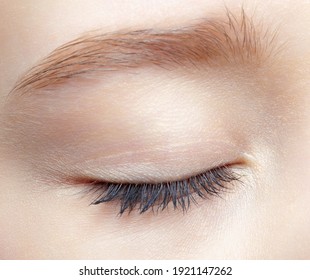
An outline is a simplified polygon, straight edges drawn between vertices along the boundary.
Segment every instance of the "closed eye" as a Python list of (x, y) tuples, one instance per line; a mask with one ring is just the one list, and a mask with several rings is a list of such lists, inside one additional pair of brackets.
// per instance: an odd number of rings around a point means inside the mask
[(120, 204), (119, 214), (121, 215), (126, 211), (130, 212), (136, 210), (141, 214), (151, 210), (161, 211), (166, 209), (170, 203), (174, 209), (180, 209), (186, 212), (190, 207), (192, 203), (196, 204), (196, 198), (199, 197), (203, 199), (207, 199), (211, 196), (220, 196), (222, 192), (226, 191), (231, 183), (235, 181), (240, 181), (240, 176), (229, 166), (220, 166), (212, 169), (200, 174), (178, 181), (171, 181), (156, 183), (122, 183), (100, 182), (92, 182), (92, 190), (100, 195), (90, 204), (95, 205), (103, 203), (116, 202)]

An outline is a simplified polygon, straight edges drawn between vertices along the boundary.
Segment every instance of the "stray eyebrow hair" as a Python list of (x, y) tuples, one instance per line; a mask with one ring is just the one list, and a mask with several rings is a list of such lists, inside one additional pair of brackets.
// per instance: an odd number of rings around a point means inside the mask
[(54, 89), (73, 79), (80, 78), (87, 79), (95, 75), (100, 76), (107, 73), (147, 66), (160, 67), (166, 69), (172, 69), (180, 67), (220, 67), (224, 65), (252, 65), (256, 68), (272, 56), (277, 49), (276, 44), (277, 30), (268, 28), (262, 24), (255, 25), (252, 17), (248, 17), (242, 7), (240, 14), (235, 15), (227, 9), (223, 17), (206, 18), (195, 24), (172, 29), (143, 29), (132, 31), (121, 31), (102, 34), (97, 32), (90, 33), (68, 43), (56, 49), (39, 63), (28, 71), (16, 84), (12, 91), (18, 91), (25, 92), (43, 89)]

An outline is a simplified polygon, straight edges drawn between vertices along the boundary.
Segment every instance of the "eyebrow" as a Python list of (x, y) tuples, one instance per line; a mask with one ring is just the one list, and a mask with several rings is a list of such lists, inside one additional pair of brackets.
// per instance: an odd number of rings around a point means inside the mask
[(243, 8), (237, 16), (227, 9), (222, 17), (216, 17), (203, 19), (194, 24), (172, 29), (142, 29), (131, 31), (120, 31), (102, 34), (97, 31), (91, 32), (59, 47), (27, 72), (16, 84), (12, 91), (25, 92), (44, 89), (55, 89), (75, 79), (85, 79), (119, 71), (147, 66), (158, 67), (166, 69), (173, 69), (181, 67), (185, 68), (219, 67), (233, 65), (251, 65), (256, 68), (272, 56), (276, 49), (277, 30), (266, 27), (262, 23), (255, 25), (252, 17), (248, 17)]

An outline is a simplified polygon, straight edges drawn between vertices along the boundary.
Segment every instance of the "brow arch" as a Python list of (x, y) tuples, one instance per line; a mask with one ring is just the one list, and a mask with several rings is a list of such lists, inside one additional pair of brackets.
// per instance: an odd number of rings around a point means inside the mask
[(12, 92), (27, 92), (47, 88), (52, 89), (62, 85), (71, 79), (91, 77), (113, 72), (145, 66), (153, 66), (168, 69), (173, 69), (177, 67), (220, 67), (224, 65), (250, 65), (257, 67), (270, 58), (277, 48), (275, 44), (278, 30), (269, 28), (261, 24), (254, 24), (253, 17), (248, 17), (243, 8), (237, 15), (226, 9), (224, 16), (203, 19), (197, 23), (172, 29), (143, 29), (131, 31), (120, 31), (102, 34), (98, 31), (90, 32), (56, 49), (50, 54), (27, 72), (16, 84)]

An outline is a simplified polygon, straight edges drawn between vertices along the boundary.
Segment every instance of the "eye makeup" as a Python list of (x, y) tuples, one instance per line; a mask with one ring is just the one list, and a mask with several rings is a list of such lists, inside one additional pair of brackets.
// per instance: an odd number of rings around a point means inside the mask
[(229, 185), (235, 181), (240, 181), (240, 176), (230, 166), (221, 166), (182, 180), (176, 181), (170, 181), (158, 183), (129, 183), (92, 182), (92, 191), (100, 195), (90, 204), (95, 205), (104, 203), (117, 202), (120, 206), (119, 211), (119, 215), (123, 215), (126, 211), (129, 213), (135, 210), (141, 214), (151, 210), (157, 212), (167, 209), (169, 204), (173, 205), (173, 209), (181, 209), (184, 213), (189, 209), (192, 203), (197, 204), (196, 198), (208, 199), (212, 196), (221, 196), (221, 194), (229, 189)]

